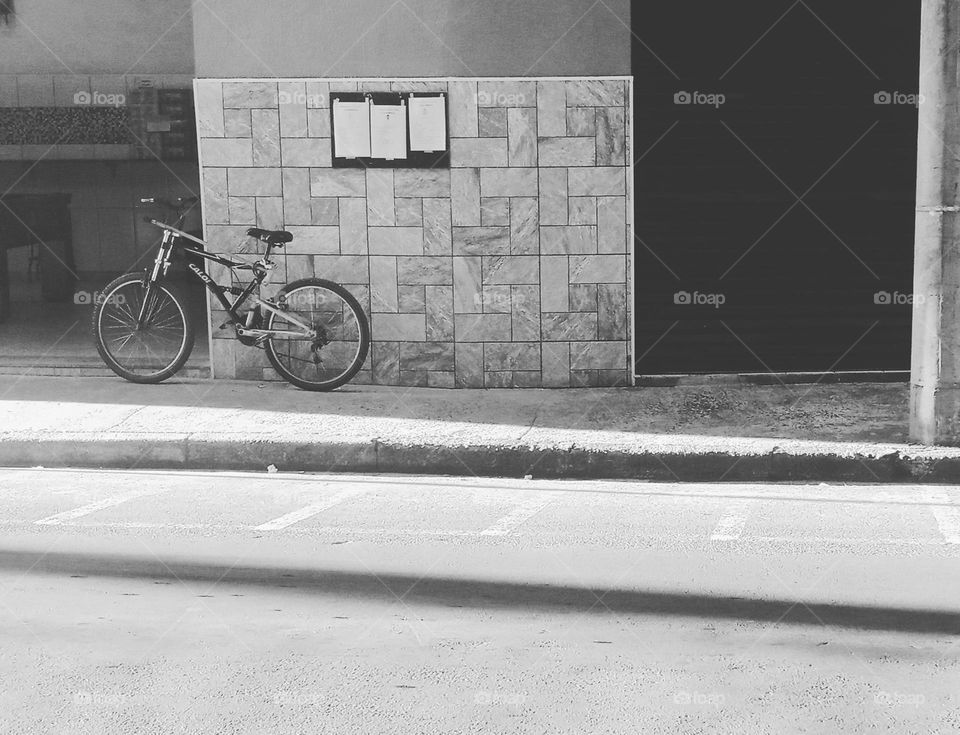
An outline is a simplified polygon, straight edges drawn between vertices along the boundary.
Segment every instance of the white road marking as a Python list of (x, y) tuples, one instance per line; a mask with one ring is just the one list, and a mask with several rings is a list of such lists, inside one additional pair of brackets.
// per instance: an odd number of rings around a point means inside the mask
[(747, 500), (731, 503), (721, 517), (716, 526), (711, 536), (711, 541), (731, 541), (738, 540), (741, 536), (754, 505), (752, 501)]
[(500, 519), (494, 524), (481, 532), (480, 536), (504, 536), (513, 533), (531, 518), (540, 512), (556, 499), (556, 493), (545, 493), (523, 501), (512, 511)]
[(945, 492), (931, 493), (931, 497), (938, 505), (931, 506), (931, 511), (937, 523), (940, 532), (946, 542), (950, 544), (960, 544), (960, 508), (951, 504), (949, 498)]
[(109, 508), (114, 507), (129, 501), (157, 494), (166, 490), (143, 490), (110, 497), (92, 503), (59, 513), (34, 521), (35, 525), (62, 525), (66, 522)]
[(281, 530), (320, 513), (340, 503), (364, 494), (365, 490), (351, 489), (336, 493), (320, 501), (279, 517), (255, 527), (255, 530), (268, 531)]

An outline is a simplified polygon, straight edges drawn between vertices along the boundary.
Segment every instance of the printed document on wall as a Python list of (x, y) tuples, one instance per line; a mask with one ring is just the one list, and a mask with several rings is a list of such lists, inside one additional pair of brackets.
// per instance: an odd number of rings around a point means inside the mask
[(404, 105), (372, 105), (370, 119), (371, 157), (390, 160), (405, 159), (407, 152), (407, 144), (406, 109)]
[(370, 101), (356, 102), (333, 100), (333, 121), (334, 155), (339, 158), (352, 158), (367, 157), (371, 156), (370, 127)]
[(446, 101), (444, 96), (432, 97), (415, 97), (410, 98), (410, 147), (411, 151), (431, 152), (442, 151), (446, 149), (446, 116), (445, 109)]

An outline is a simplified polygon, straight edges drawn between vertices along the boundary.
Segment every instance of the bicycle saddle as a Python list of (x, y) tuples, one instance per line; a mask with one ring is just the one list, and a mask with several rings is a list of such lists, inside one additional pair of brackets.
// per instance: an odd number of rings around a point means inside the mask
[(261, 240), (273, 246), (277, 246), (281, 247), (286, 243), (293, 241), (293, 234), (287, 231), (279, 230), (268, 230), (257, 228), (251, 228), (247, 230), (247, 235)]

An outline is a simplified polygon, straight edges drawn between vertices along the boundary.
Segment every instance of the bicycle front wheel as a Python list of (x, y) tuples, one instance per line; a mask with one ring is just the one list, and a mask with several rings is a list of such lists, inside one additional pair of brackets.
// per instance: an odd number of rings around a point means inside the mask
[[(194, 344), (194, 329), (182, 296), (168, 284), (145, 284), (143, 274), (131, 273), (119, 277), (103, 288), (93, 312), (93, 330), (97, 348), (104, 362), (118, 375), (129, 381), (139, 383), (158, 383), (175, 374), (187, 361)], [(138, 320), (142, 312), (145, 317), (138, 327)]]
[(290, 383), (305, 390), (325, 391), (334, 389), (348, 382), (361, 369), (369, 348), (370, 337), (368, 323), (359, 303), (352, 294), (339, 284), (322, 279), (311, 278), (296, 281), (285, 286), (278, 295), (277, 302), (281, 309), (280, 313), (269, 312), (265, 329), (297, 332), (303, 329), (294, 319), (318, 333), (316, 338), (286, 336), (270, 337), (266, 343), (267, 357), (277, 372)]

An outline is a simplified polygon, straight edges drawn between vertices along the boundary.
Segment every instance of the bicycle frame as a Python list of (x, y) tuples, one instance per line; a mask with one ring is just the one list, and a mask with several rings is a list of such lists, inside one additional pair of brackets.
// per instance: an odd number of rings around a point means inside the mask
[[(164, 230), (164, 236), (148, 279), (149, 284), (156, 283), (165, 277), (170, 264), (170, 257), (179, 239), (181, 249), (185, 254), (197, 256), (205, 260), (215, 262), (228, 268), (232, 271), (249, 270), (253, 272), (253, 280), (243, 289), (232, 286), (223, 286), (217, 283), (206, 273), (206, 269), (188, 261), (187, 269), (217, 300), (229, 315), (238, 336), (260, 338), (301, 338), (317, 339), (317, 333), (312, 327), (274, 304), (261, 298), (253, 293), (267, 280), (273, 265), (270, 260), (271, 246), (267, 244), (266, 253), (261, 260), (253, 264), (238, 262), (206, 251), (204, 241), (161, 221), (150, 219), (148, 221)], [(239, 310), (250, 300), (262, 308), (279, 315), (304, 330), (299, 332), (284, 330), (267, 330), (244, 327)], [(140, 321), (144, 318), (149, 298), (145, 298), (141, 308)], [(228, 293), (239, 297), (232, 303), (225, 297)], [(200, 248), (187, 245), (184, 241), (191, 241), (198, 244)]]

